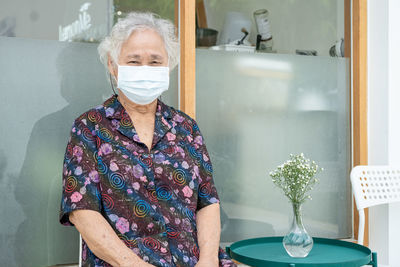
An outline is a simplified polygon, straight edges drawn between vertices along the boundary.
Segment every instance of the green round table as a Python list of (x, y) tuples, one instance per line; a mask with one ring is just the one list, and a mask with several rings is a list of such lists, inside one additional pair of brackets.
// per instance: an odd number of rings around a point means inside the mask
[(340, 240), (321, 238), (313, 238), (314, 242), (313, 248), (307, 257), (303, 258), (293, 258), (288, 255), (282, 244), (283, 237), (266, 237), (264, 238), (256, 238), (239, 241), (234, 243), (228, 247), (226, 249), (230, 256), (235, 260), (247, 265), (254, 266), (293, 267), (357, 267), (365, 265), (369, 265), (377, 267), (376, 253), (371, 253), (370, 249), (364, 246), (357, 244)]

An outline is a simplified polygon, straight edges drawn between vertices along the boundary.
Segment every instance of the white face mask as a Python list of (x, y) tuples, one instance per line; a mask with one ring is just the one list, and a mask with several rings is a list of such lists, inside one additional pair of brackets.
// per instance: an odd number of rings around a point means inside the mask
[(118, 88), (133, 102), (137, 104), (144, 105), (148, 104), (152, 102), (159, 97), (162, 93), (168, 89), (169, 85), (169, 68), (164, 66), (160, 67), (144, 66), (122, 66), (118, 65)]

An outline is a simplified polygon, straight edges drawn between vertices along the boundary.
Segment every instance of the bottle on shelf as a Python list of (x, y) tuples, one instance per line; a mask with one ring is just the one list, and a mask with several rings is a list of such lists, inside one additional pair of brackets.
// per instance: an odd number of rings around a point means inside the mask
[(256, 46), (257, 48), (256, 50), (260, 52), (273, 52), (273, 40), (271, 32), (269, 18), (269, 14), (268, 10), (264, 9), (259, 9), (254, 12), (254, 17), (258, 34), (257, 37), (257, 42)]

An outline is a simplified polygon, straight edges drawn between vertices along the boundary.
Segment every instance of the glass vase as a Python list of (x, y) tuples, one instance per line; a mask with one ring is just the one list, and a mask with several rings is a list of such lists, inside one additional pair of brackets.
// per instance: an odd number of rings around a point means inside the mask
[(293, 209), (293, 220), (291, 228), (287, 235), (283, 239), (283, 245), (288, 254), (292, 257), (297, 257), (302, 258), (307, 256), (311, 250), (313, 246), (313, 241), (312, 237), (308, 234), (303, 225), (301, 211), (301, 204), (292, 203)]

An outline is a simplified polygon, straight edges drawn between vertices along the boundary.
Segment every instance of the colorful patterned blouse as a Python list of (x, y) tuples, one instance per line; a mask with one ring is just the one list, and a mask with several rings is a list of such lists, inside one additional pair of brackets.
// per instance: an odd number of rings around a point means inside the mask
[[(72, 210), (88, 209), (100, 212), (109, 223), (120, 239), (140, 257), (155, 266), (194, 266), (199, 258), (199, 251), (196, 228), (196, 211), (208, 205), (219, 202), (212, 176), (212, 166), (201, 134), (196, 122), (185, 114), (166, 105), (159, 100), (157, 106), (153, 142), (150, 153), (145, 145), (141, 143), (128, 114), (114, 95), (102, 105), (85, 113), (75, 120), (66, 151), (63, 169), (63, 193), (61, 203), (60, 222), (65, 225), (72, 225), (68, 217)], [(83, 266), (111, 266), (92, 253), (83, 240), (82, 255)], [(220, 266), (235, 266), (224, 251), (219, 249)]]

